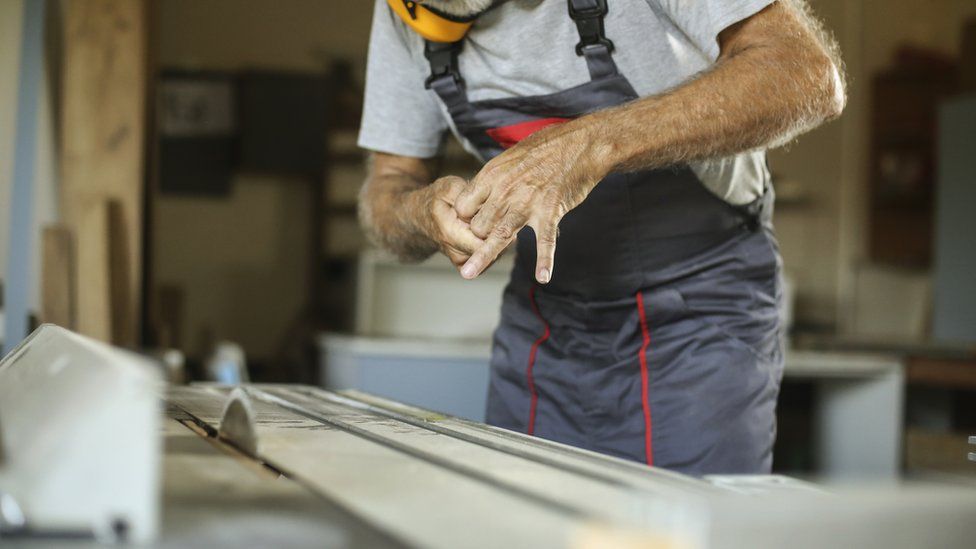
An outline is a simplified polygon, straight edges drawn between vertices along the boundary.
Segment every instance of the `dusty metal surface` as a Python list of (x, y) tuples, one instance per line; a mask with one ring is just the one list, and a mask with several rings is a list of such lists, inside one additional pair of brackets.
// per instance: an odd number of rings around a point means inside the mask
[[(239, 454), (175, 419), (167, 419), (165, 426), (165, 445), (162, 530), (156, 546), (162, 549), (190, 547), (224, 548), (257, 547), (293, 548), (310, 547), (359, 548), (395, 548), (403, 545), (297, 482), (281, 476), (278, 472)], [(168, 415), (189, 421), (175, 410)]]
[[(248, 386), (247, 391), (253, 406), (256, 436), (260, 442), (261, 460), (406, 544), (429, 547), (498, 546), (567, 547), (578, 526), (591, 519), (616, 519), (638, 513), (661, 494), (715, 491), (708, 484), (605, 457), (419, 411), (384, 409), (363, 400), (309, 388)], [(211, 430), (220, 425), (222, 410), (218, 404), (227, 392), (217, 387), (197, 387), (173, 390), (168, 399)]]
[[(447, 416), (355, 392), (337, 393), (306, 386), (249, 385), (241, 389), (248, 397), (259, 462), (345, 512), (353, 524), (364, 525), (392, 543), (421, 547), (604, 547), (636, 542), (636, 546), (725, 547), (824, 547), (853, 542), (860, 547), (917, 547), (931, 542), (940, 547), (963, 546), (976, 532), (976, 491), (937, 489), (860, 491), (853, 494), (832, 494), (805, 483), (780, 477), (720, 477), (696, 479)], [(167, 399), (204, 432), (216, 436), (231, 389), (212, 385), (172, 389)], [(919, 504), (935, 512), (918, 512)]]
[(976, 536), (976, 489), (940, 486), (877, 488), (846, 493), (776, 476), (692, 478), (354, 392), (337, 393), (306, 386), (270, 385), (161, 387), (157, 370), (140, 357), (46, 326), (0, 363), (0, 542), (3, 547), (91, 547), (92, 541), (127, 540), (143, 547), (433, 547), (573, 547), (791, 548), (852, 547), (872, 548), (969, 547)]
[[(162, 436), (165, 453), (163, 458), (162, 515), (160, 534), (155, 543), (137, 545), (141, 548), (164, 549), (201, 548), (212, 549), (237, 549), (245, 547), (271, 547), (284, 549), (318, 547), (345, 549), (371, 548), (383, 549), (404, 547), (401, 543), (304, 486), (241, 454), (204, 432), (181, 410), (169, 408), (162, 426)], [(47, 539), (0, 540), (0, 546), (30, 549), (90, 549), (116, 546), (82, 540)]]
[[(204, 385), (169, 389), (161, 435), (164, 444), (160, 536), (152, 548), (192, 547), (536, 547), (684, 547), (690, 549), (737, 547), (798, 549), (843, 546), (872, 548), (963, 547), (976, 535), (976, 491), (955, 489), (865, 491), (844, 495), (778, 476), (691, 478), (361, 394), (331, 392), (307, 386), (249, 385), (239, 388)], [(89, 542), (45, 540), (17, 541), (14, 547), (90, 547)]]

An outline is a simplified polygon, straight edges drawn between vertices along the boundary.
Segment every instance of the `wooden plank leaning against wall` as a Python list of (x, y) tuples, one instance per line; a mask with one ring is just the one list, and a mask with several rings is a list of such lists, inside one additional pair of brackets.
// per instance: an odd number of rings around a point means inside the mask
[(143, 173), (145, 129), (146, 51), (146, 2), (142, 0), (73, 0), (61, 3), (63, 14), (63, 52), (61, 90), (61, 158), (62, 180), (60, 195), (61, 218), (66, 229), (72, 233), (74, 265), (72, 270), (73, 328), (84, 334), (125, 346), (135, 346), (139, 332), (141, 270)]

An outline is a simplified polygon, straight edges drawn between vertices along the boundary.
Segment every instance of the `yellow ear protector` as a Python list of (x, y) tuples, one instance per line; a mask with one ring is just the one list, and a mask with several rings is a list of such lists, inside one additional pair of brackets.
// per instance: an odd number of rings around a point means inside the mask
[(464, 18), (455, 17), (418, 3), (414, 0), (387, 0), (389, 6), (405, 23), (424, 38), (433, 42), (451, 43), (461, 40), (472, 25), (476, 17)]

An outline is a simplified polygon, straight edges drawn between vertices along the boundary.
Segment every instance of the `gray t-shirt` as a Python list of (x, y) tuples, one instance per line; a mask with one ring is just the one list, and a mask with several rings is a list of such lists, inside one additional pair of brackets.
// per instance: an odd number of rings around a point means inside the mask
[[(511, 0), (480, 17), (468, 33), (458, 62), (471, 101), (555, 93), (590, 80), (585, 60), (574, 52), (579, 38), (576, 27), (567, 14), (567, 0)], [(615, 43), (614, 60), (641, 97), (665, 92), (711, 66), (719, 55), (717, 36), (725, 28), (752, 15), (769, 5), (774, 0), (608, 0), (609, 12), (605, 20), (606, 36)], [(450, 129), (474, 155), (474, 148), (455, 132), (448, 113), (434, 92), (423, 87), (429, 72), (422, 38), (407, 27), (382, 0), (376, 0), (370, 42), (363, 116), (358, 143), (364, 149), (424, 159), (438, 155), (444, 132)], [(710, 190), (732, 204), (745, 204), (760, 196), (768, 177), (764, 151), (755, 151), (728, 158), (693, 163), (691, 167)]]

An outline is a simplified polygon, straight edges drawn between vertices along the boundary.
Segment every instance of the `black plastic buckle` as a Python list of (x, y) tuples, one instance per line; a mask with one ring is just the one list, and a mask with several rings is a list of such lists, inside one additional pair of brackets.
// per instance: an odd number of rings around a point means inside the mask
[(581, 40), (576, 46), (576, 52), (578, 56), (583, 56), (585, 46), (604, 45), (611, 53), (614, 49), (614, 43), (605, 37), (604, 24), (604, 18), (608, 11), (607, 0), (596, 0), (596, 5), (590, 8), (576, 9), (572, 0), (567, 0), (570, 18), (576, 23)]
[(608, 9), (606, 0), (596, 0), (596, 6), (590, 8), (578, 9), (574, 7), (572, 0), (568, 0), (569, 16), (575, 21), (583, 19), (600, 18), (604, 17), (608, 12)]
[(463, 82), (457, 70), (457, 58), (460, 51), (460, 46), (456, 43), (437, 43), (428, 41), (425, 45), (424, 55), (428, 59), (431, 71), (431, 73), (425, 81), (425, 88), (430, 89), (433, 82), (442, 77), (450, 75), (453, 78), (454, 82), (459, 84)]
[(457, 72), (453, 72), (448, 69), (436, 73), (432, 71), (430, 75), (426, 78), (424, 84), (426, 89), (431, 89), (433, 82), (438, 79), (444, 76), (451, 76), (456, 84), (462, 84), (463, 80)]

